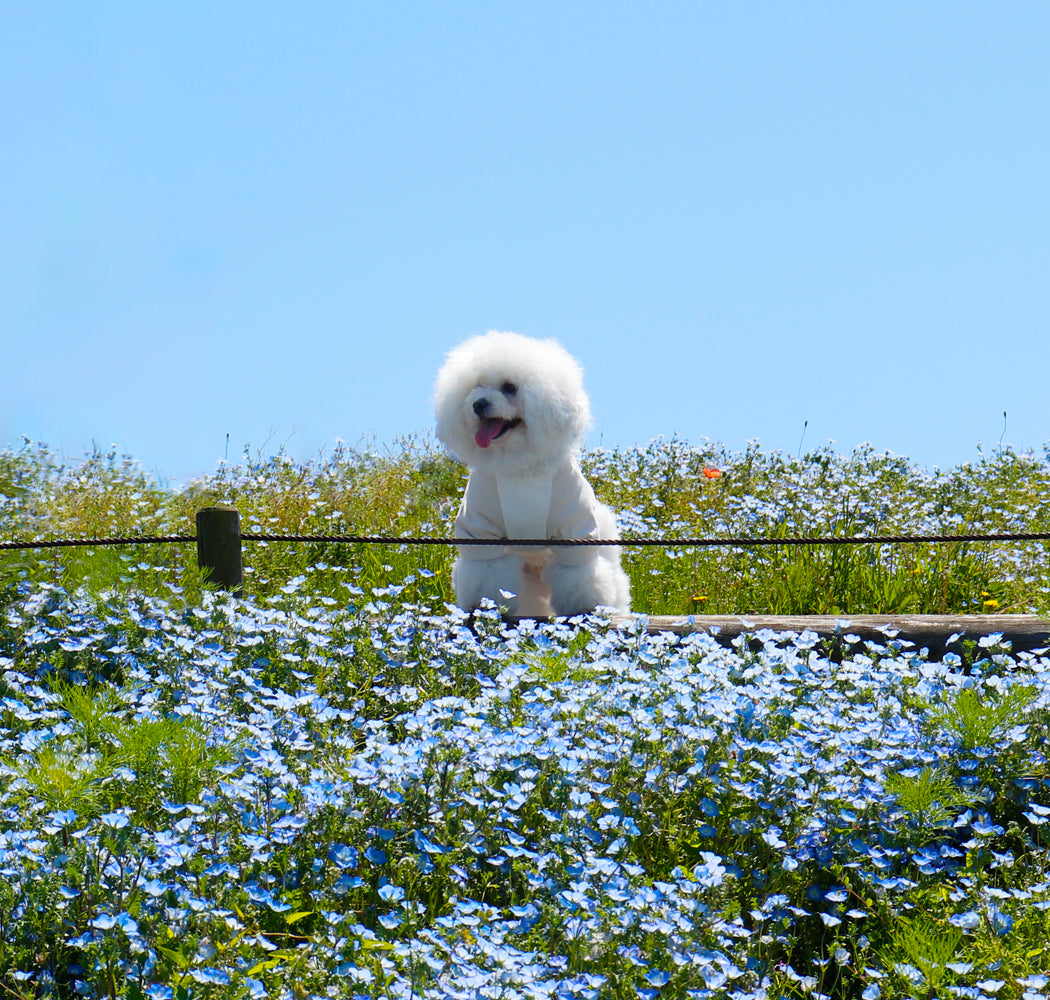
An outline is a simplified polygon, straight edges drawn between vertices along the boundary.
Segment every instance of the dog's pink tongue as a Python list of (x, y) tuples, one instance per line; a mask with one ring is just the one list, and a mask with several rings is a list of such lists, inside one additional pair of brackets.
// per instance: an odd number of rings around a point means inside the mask
[(489, 418), (482, 421), (480, 426), (475, 435), (475, 441), (478, 446), (482, 448), (487, 448), (503, 429), (504, 421), (499, 418)]

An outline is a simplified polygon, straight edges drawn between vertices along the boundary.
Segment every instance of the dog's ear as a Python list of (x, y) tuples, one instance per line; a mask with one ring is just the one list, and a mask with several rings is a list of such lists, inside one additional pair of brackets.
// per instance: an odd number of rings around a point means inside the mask
[(523, 408), (525, 421), (533, 448), (546, 453), (576, 450), (582, 443), (584, 435), (591, 422), (591, 412), (588, 398), (582, 388), (581, 379), (569, 377), (559, 385), (550, 383), (530, 384), (523, 389)]
[(468, 426), (464, 415), (462, 402), (469, 390), (469, 379), (454, 365), (447, 363), (440, 371), (434, 388), (433, 403), (436, 423), (435, 432), (438, 439), (458, 460), (465, 462), (470, 453), (472, 432)]

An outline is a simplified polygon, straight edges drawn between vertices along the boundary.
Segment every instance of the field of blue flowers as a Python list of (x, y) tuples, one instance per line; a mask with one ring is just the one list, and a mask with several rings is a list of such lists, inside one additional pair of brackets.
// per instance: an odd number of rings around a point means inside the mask
[(126, 592), (95, 596), (26, 583), (0, 623), (0, 992), (9, 997), (446, 997), (555, 998), (959, 997), (1037, 1000), (1050, 994), (1050, 774), (1047, 755), (1050, 658), (1004, 651), (995, 636), (936, 664), (889, 633), (881, 643), (855, 641), (839, 663), (829, 660), (812, 634), (760, 634), (723, 646), (708, 635), (680, 637), (591, 620), (506, 626), (494, 611), (471, 622), (447, 607), (405, 604), (401, 586), (316, 598), (303, 577), (263, 602), (208, 595), (192, 608)]
[[(0, 997), (207, 1000), (342, 998), (800, 998), (1038, 1000), (1050, 997), (1050, 655), (1012, 651), (992, 634), (936, 661), (892, 632), (826, 649), (814, 634), (761, 632), (723, 643), (708, 635), (648, 634), (643, 616), (625, 627), (596, 618), (509, 626), (493, 608), (470, 620), (449, 606), (448, 550), (257, 544), (246, 551), (246, 598), (208, 592), (188, 546), (5, 552), (0, 559)], [(825, 449), (794, 459), (753, 448), (735, 455), (674, 440), (583, 459), (603, 498), (619, 511), (627, 533), (668, 536), (1047, 529), (1050, 459), (1001, 451), (954, 470), (928, 472), (866, 448), (844, 457)], [(180, 490), (161, 485), (129, 459), (98, 453), (72, 466), (28, 442), (0, 454), (0, 537), (25, 539), (188, 532), (199, 505), (234, 501), (247, 531), (444, 533), (462, 488), (462, 470), (427, 446), (382, 454), (343, 451), (315, 463), (252, 457)], [(967, 545), (776, 550), (624, 550), (638, 611), (824, 613), (1048, 611), (1050, 588), (1045, 544), (1010, 547)]]

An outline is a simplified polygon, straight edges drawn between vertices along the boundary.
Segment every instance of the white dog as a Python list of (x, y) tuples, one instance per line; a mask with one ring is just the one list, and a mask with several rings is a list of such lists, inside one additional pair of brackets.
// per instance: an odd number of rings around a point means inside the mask
[[(619, 538), (614, 514), (599, 502), (580, 470), (576, 456), (591, 415), (580, 366), (555, 340), (537, 340), (507, 332), (492, 332), (466, 341), (450, 353), (437, 378), (435, 392), (437, 436), (471, 472), (455, 524), (456, 538), (489, 539)], [(452, 577), (458, 603), (465, 611), (477, 608), (485, 597), (506, 605), (511, 615), (531, 616), (583, 614), (601, 606), (628, 611), (630, 596), (629, 580), (620, 565), (619, 549), (611, 546), (472, 546), (460, 546)]]

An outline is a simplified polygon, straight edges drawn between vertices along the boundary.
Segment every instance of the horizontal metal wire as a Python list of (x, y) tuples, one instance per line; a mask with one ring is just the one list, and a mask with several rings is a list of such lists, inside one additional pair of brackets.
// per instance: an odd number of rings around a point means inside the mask
[[(977, 542), (1021, 542), (1050, 540), (1050, 532), (1028, 533), (986, 533), (919, 535), (758, 537), (688, 538), (554, 539), (470, 539), (412, 536), (241, 533), (240, 540), (260, 542), (412, 545), (540, 547), (595, 546), (693, 548), (831, 545), (956, 543)], [(17, 550), (125, 545), (143, 545), (197, 542), (197, 535), (167, 535), (100, 538), (0, 542), (0, 550)]]

